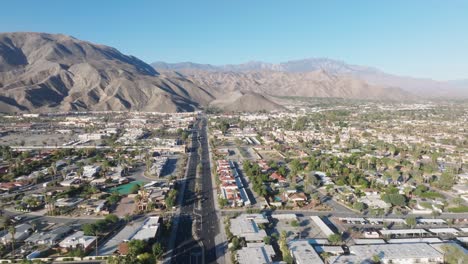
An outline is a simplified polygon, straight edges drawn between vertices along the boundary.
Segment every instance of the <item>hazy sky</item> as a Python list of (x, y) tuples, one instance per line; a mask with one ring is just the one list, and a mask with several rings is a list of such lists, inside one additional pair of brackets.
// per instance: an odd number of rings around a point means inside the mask
[(240, 63), (253, 60), (276, 62), (313, 57), (325, 57), (342, 60), (350, 63), (373, 66), (391, 73), (438, 79), (451, 79), (468, 78), (468, 1), (417, 0), (377, 0), (361, 1), (341, 0), (305, 1), (265, 0), (185, 0), (148, 1), (128, 0), (78, 0), (74, 1), (22, 0), (11, 0), (1, 2), (0, 32), (32, 31), (68, 34), (81, 39), (116, 47), (124, 53), (134, 55), (147, 62), (160, 60), (170, 62), (190, 61), (215, 64)]

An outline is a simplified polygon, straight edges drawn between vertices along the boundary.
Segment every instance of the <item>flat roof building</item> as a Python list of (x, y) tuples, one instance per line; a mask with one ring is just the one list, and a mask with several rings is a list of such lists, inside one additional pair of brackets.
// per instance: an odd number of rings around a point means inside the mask
[(438, 225), (446, 224), (446, 221), (442, 219), (426, 219), (420, 218), (422, 219), (417, 219), (417, 223), (420, 224), (440, 224)]
[(405, 238), (401, 239), (389, 239), (387, 242), (387, 243), (392, 244), (397, 244), (416, 243), (440, 243), (443, 241), (438, 238)]
[(146, 241), (150, 239), (155, 238), (160, 226), (159, 222), (160, 218), (159, 216), (155, 216), (151, 217), (148, 217), (143, 224), (143, 225), (135, 234), (131, 239), (143, 240)]
[(257, 224), (267, 224), (269, 223), (268, 219), (261, 214), (242, 214), (237, 217), (230, 220), (231, 226), (230, 228), (232, 233), (236, 236), (245, 238), (246, 241), (263, 241), (263, 237), (267, 236), (265, 230), (259, 228)]
[(273, 263), (272, 259), (275, 255), (274, 248), (270, 245), (266, 245), (262, 243), (250, 243), (246, 245), (248, 246), (237, 251), (237, 260), (239, 264), (253, 264), (251, 263), (260, 264), (269, 264)]
[(396, 237), (403, 236), (424, 236), (429, 234), (426, 230), (422, 229), (400, 229), (398, 230), (379, 230), (382, 236)]
[(353, 239), (354, 243), (358, 245), (375, 244), (386, 244), (385, 240), (381, 239)]
[(439, 235), (444, 234), (458, 235), (460, 232), (460, 231), (454, 228), (434, 228), (432, 229), (428, 229), (429, 232)]
[(372, 263), (373, 257), (378, 256), (381, 262), (385, 264), (389, 263), (398, 264), (427, 263), (428, 264), (443, 263), (443, 254), (438, 251), (426, 243), (416, 243), (412, 244), (391, 244), (369, 245), (360, 245), (350, 246), (349, 249), (351, 255), (345, 256), (332, 257), (328, 263), (335, 264), (362, 263)]
[(83, 231), (78, 231), (70, 235), (60, 242), (59, 245), (62, 248), (66, 249), (83, 248), (86, 252), (86, 250), (90, 249), (95, 242), (97, 238), (96, 236), (86, 236)]
[(321, 258), (317, 252), (315, 250), (309, 243), (307, 240), (296, 240), (289, 242), (289, 249), (294, 259), (296, 264), (324, 264), (323, 260)]
[(318, 216), (311, 216), (312, 221), (319, 227), (326, 237), (330, 237), (329, 236), (334, 234), (334, 233), (322, 219)]
[(140, 220), (138, 221), (132, 222), (127, 224), (122, 230), (112, 237), (104, 244), (99, 247), (98, 254), (102, 256), (111, 255), (115, 253), (118, 249), (119, 245), (123, 242), (126, 242), (130, 240), (137, 232), (142, 226), (144, 221)]
[(406, 222), (404, 219), (398, 218), (367, 218), (367, 221), (372, 224), (380, 224), (389, 223), (402, 224), (406, 224)]

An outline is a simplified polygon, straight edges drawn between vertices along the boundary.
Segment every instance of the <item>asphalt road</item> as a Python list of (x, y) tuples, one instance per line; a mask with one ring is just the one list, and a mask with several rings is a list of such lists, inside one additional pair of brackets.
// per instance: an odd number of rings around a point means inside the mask
[(193, 215), (196, 205), (195, 180), (196, 182), (196, 169), (199, 161), (198, 150), (199, 145), (197, 140), (198, 136), (198, 132), (194, 129), (192, 136), (192, 145), (193, 147), (191, 151), (189, 161), (187, 168), (187, 174), (185, 179), (186, 183), (186, 187), (183, 196), (183, 200), (180, 206), (180, 212), (176, 237), (175, 246), (173, 253), (171, 262), (175, 264), (190, 263), (203, 263), (202, 249), (198, 241), (193, 237), (192, 224), (194, 220)]
[(79, 225), (87, 223), (93, 223), (100, 219), (101, 218), (77, 218), (64, 216), (62, 217), (58, 216), (54, 217), (49, 216), (35, 215), (26, 213), (9, 211), (7, 210), (3, 210), (3, 215), (8, 216), (12, 218), (18, 215), (24, 218), (19, 222), (22, 223), (28, 223), (34, 220), (35, 221), (42, 221), (52, 223), (72, 225), (76, 225), (75, 224)]
[(214, 203), (217, 202), (213, 196), (213, 184), (211, 174), (208, 140), (206, 128), (207, 124), (207, 121), (204, 117), (201, 121), (202, 127), (200, 131), (200, 143), (202, 151), (201, 154), (202, 172), (201, 176), (202, 186), (202, 197), (203, 195), (202, 204), (202, 220), (200, 236), (205, 248), (205, 263), (216, 263), (216, 246), (215, 237), (219, 231), (219, 225)]

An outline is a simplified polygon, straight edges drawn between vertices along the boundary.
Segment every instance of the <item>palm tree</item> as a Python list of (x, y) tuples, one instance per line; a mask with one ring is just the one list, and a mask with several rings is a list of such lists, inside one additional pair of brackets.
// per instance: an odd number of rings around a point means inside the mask
[(11, 243), (12, 247), (12, 256), (14, 259), (15, 253), (15, 247), (14, 249), (15, 240), (16, 228), (14, 226), (10, 226), (8, 229), (9, 234), (10, 232), (11, 237), (12, 245)]
[(92, 234), (96, 236), (96, 241), (95, 239), (96, 244), (95, 249), (95, 255), (98, 256), (98, 251), (99, 253), (98, 247), (98, 243), (99, 235), (103, 235), (102, 234), (97, 228), (94, 230), (94, 234)]
[(53, 215), (55, 211), (55, 197), (53, 196), (47, 196), (45, 197), (47, 212), (48, 210), (49, 215)]

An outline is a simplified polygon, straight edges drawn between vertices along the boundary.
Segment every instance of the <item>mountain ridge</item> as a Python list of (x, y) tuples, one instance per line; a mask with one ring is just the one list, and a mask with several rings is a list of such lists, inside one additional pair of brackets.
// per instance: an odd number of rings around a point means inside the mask
[(246, 63), (221, 65), (201, 64), (190, 62), (176, 63), (157, 62), (150, 64), (156, 69), (180, 71), (195, 70), (227, 72), (231, 71), (238, 72), (261, 71), (276, 71), (292, 73), (302, 73), (320, 70), (325, 70), (333, 74), (349, 76), (363, 80), (372, 85), (394, 88), (399, 87), (406, 91), (422, 97), (433, 99), (438, 97), (449, 98), (468, 97), (468, 82), (465, 80), (441, 81), (424, 78), (418, 78), (407, 76), (402, 76), (386, 73), (374, 67), (356, 65), (354, 64), (348, 64), (344, 61), (325, 58), (307, 58), (309, 59), (294, 60), (278, 63), (270, 63), (259, 61), (251, 61)]
[(189, 81), (183, 79), (169, 78), (160, 74), (149, 65), (133, 56), (124, 55), (114, 48), (79, 40), (69, 36), (44, 33), (4, 33), (0, 34), (0, 111), (4, 112), (27, 111), (50, 111), (59, 110), (63, 111), (84, 110), (134, 110), (172, 112), (179, 111), (192, 111), (214, 99), (208, 92)]
[[(0, 112), (14, 112), (89, 111), (146, 111), (169, 112), (192, 111), (211, 106), (215, 106), (228, 111), (243, 111), (276, 110), (285, 109), (274, 100), (274, 96), (332, 97), (383, 100), (405, 100), (414, 98), (413, 95), (400, 89), (373, 85), (353, 77), (340, 74), (336, 71), (322, 68), (309, 72), (283, 72), (270, 70), (271, 65), (258, 62), (251, 62), (241, 66), (228, 66), (226, 71), (190, 70), (175, 71), (168, 69), (157, 70), (136, 57), (123, 54), (114, 48), (77, 39), (66, 35), (28, 32), (12, 33), (0, 33)], [(195, 67), (198, 65), (187, 63), (184, 67)], [(252, 69), (252, 71), (239, 71), (242, 69)], [(301, 68), (296, 64), (295, 69)], [(256, 71), (259, 67), (264, 70)]]

